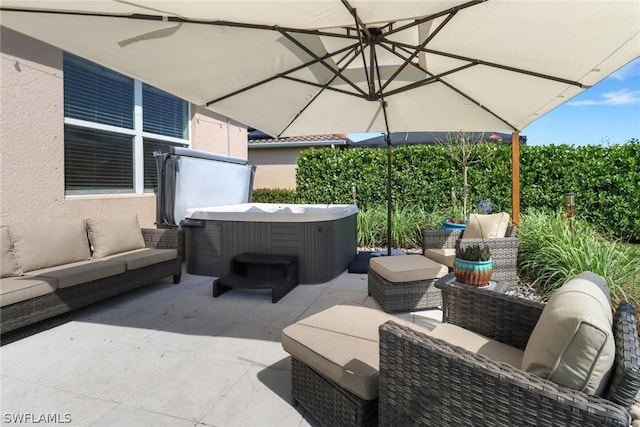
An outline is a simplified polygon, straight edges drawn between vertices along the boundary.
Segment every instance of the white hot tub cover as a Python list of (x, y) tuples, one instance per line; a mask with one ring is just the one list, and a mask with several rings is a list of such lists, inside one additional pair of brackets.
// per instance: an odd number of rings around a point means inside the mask
[(246, 160), (227, 156), (223, 156), (191, 149), (171, 147), (169, 153), (155, 153), (158, 172), (157, 223), (172, 226), (178, 225), (184, 220), (186, 211), (191, 208), (247, 203), (251, 200), (253, 179), (255, 167), (247, 164)]

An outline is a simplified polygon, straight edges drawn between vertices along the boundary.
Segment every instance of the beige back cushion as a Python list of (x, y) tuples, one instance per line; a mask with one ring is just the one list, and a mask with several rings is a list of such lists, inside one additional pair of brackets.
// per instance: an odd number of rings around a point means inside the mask
[(18, 263), (24, 272), (90, 259), (90, 253), (84, 219), (69, 219), (46, 222), (17, 223), (10, 225), (10, 233), (14, 248), (14, 253)]
[(463, 234), (463, 238), (504, 238), (508, 227), (510, 218), (508, 213), (504, 212), (501, 213), (484, 215), (482, 214), (470, 214), (466, 228)]
[(585, 272), (575, 277), (564, 285), (554, 294), (545, 307), (531, 335), (524, 352), (522, 369), (574, 389), (583, 391), (588, 394), (601, 395), (606, 386), (615, 356), (615, 345), (612, 330), (612, 313), (607, 285), (603, 278), (591, 272)]
[(14, 255), (13, 248), (13, 244), (10, 236), (8, 227), (4, 226), (0, 226), (0, 249), (1, 253), (0, 264), (0, 277), (4, 278), (7, 277), (20, 276), (22, 272)]
[(93, 218), (87, 219), (87, 229), (93, 253), (93, 258), (101, 258), (110, 255), (137, 249), (145, 248), (145, 243), (136, 214), (129, 214), (121, 216), (97, 218)]

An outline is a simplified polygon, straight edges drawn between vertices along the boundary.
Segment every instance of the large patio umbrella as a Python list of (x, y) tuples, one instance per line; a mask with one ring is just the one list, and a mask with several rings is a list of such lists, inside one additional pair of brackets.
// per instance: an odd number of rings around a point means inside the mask
[[(477, 0), (368, 1), (364, 0), (264, 1), (56, 1), (2, 0), (1, 24), (46, 42), (167, 91), (175, 95), (276, 136), (349, 132), (430, 131), (506, 131), (514, 134), (514, 203), (517, 199), (517, 133), (532, 122), (640, 55), (640, 7), (637, 0), (567, 0), (563, 1)], [(390, 160), (387, 172), (387, 189), (390, 201)], [(389, 160), (392, 142), (387, 137)]]

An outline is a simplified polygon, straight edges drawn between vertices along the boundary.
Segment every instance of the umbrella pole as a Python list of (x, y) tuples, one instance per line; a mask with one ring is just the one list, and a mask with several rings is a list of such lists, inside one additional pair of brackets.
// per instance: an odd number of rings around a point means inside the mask
[(512, 142), (511, 146), (512, 150), (512, 219), (515, 225), (518, 226), (520, 221), (520, 157), (519, 136), (519, 132), (512, 132)]
[(392, 192), (391, 188), (392, 182), (392, 148), (391, 137), (389, 132), (387, 132), (386, 140), (387, 146), (387, 247), (388, 245), (387, 254), (390, 257), (392, 253), (392, 247), (391, 249), (392, 242), (391, 238), (392, 234)]

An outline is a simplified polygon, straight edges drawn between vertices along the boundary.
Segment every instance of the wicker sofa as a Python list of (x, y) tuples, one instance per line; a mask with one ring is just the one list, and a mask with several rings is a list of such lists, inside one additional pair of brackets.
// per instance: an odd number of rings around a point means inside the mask
[(518, 281), (517, 272), (517, 261), (519, 240), (517, 236), (517, 228), (512, 225), (508, 225), (504, 237), (498, 238), (465, 238), (462, 230), (422, 230), (423, 246), (423, 255), (449, 267), (453, 268), (453, 257), (456, 248), (469, 246), (475, 244), (487, 244), (490, 248), (493, 265), (492, 279), (498, 281), (514, 285)]
[(173, 277), (173, 283), (180, 283), (182, 267), (182, 235), (179, 229), (154, 229), (140, 228), (136, 215), (124, 215), (116, 217), (60, 220), (38, 223), (16, 223), (0, 227), (2, 266), (0, 282), (0, 333), (5, 333), (102, 300), (157, 281), (166, 277)]
[[(444, 340), (389, 321), (380, 327), (379, 421), (381, 425), (480, 425), (505, 426), (522, 425), (555, 426), (629, 426), (628, 410), (640, 388), (640, 353), (634, 307), (625, 301), (618, 306), (612, 320), (615, 345), (615, 357), (611, 374), (600, 398), (559, 384), (451, 344)], [(524, 351), (543, 311), (544, 304), (453, 283), (439, 285), (443, 293), (444, 321)], [(547, 337), (552, 337), (555, 332), (548, 332)]]

